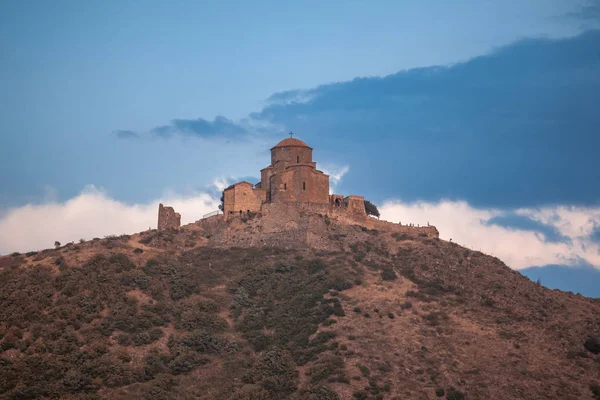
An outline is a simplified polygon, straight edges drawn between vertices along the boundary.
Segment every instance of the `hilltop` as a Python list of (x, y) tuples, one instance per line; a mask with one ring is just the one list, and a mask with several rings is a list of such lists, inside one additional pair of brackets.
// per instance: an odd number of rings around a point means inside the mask
[(439, 239), (434, 227), (394, 230), (372, 219), (362, 225), (320, 214), (301, 211), (287, 216), (285, 224), (260, 213), (226, 220), (219, 215), (173, 230), (157, 230), (75, 243), (53, 249), (0, 257), (0, 398), (125, 399), (133, 398), (166, 399), (491, 399), (598, 399), (600, 395), (600, 301), (542, 287), (507, 267), (501, 260)]

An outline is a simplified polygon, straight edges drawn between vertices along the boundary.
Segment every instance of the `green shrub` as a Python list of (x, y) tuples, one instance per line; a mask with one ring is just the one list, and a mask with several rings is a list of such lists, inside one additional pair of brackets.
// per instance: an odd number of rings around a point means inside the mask
[(231, 400), (269, 400), (273, 399), (270, 392), (265, 389), (257, 384), (247, 384), (243, 386), (235, 390), (235, 391), (231, 397)]
[(316, 387), (311, 387), (304, 389), (300, 392), (301, 398), (304, 400), (339, 400), (339, 396), (335, 392), (328, 388), (323, 386), (318, 386)]
[(392, 281), (397, 279), (397, 276), (393, 269), (389, 267), (385, 267), (382, 269), (381, 276), (382, 280), (387, 281)]
[(186, 346), (190, 348), (199, 353), (218, 353), (220, 350), (222, 344), (223, 344), (221, 340), (210, 333), (204, 330), (194, 330), (193, 332), (187, 335), (182, 338), (182, 343)]
[(445, 312), (435, 311), (436, 312), (431, 312), (427, 314), (423, 317), (427, 322), (429, 325), (436, 326), (449, 319), (449, 317)]
[(370, 375), (370, 369), (367, 367), (361, 364), (357, 364), (357, 366), (359, 369), (362, 375), (365, 376), (365, 377)]
[(134, 345), (138, 346), (145, 345), (152, 343), (162, 337), (164, 333), (161, 328), (155, 328), (148, 331), (138, 333), (133, 337), (133, 341)]
[(404, 240), (408, 240), (410, 239), (410, 235), (404, 232), (394, 232), (396, 233), (392, 233), (392, 237), (398, 241)]
[(592, 392), (592, 396), (597, 400), (600, 400), (600, 386), (595, 384), (591, 384), (590, 387), (590, 391)]
[(339, 302), (338, 302), (334, 304), (333, 310), (333, 314), (336, 316), (341, 317), (345, 316), (345, 313), (343, 308)]
[(197, 356), (192, 354), (179, 354), (171, 360), (168, 364), (168, 369), (173, 375), (177, 375), (186, 373), (194, 370), (197, 366), (207, 364), (210, 360), (203, 358)]
[(584, 348), (588, 351), (594, 354), (599, 354), (600, 352), (600, 341), (595, 337), (588, 337), (588, 338), (584, 343)]
[(451, 388), (447, 390), (446, 395), (446, 399), (449, 400), (464, 400), (464, 394), (461, 392), (453, 388)]
[(291, 356), (287, 352), (276, 348), (267, 352), (261, 357), (253, 368), (243, 378), (244, 383), (258, 384), (278, 398), (283, 398), (296, 391), (298, 382), (298, 373), (295, 367), (295, 364)]
[(314, 385), (322, 382), (326, 380), (330, 382), (337, 381), (345, 381), (347, 380), (344, 361), (340, 356), (328, 355), (323, 357), (314, 363), (308, 370), (307, 374), (310, 378), (310, 383)]
[(116, 338), (117, 342), (121, 345), (124, 346), (128, 346), (131, 342), (131, 338), (129, 334), (125, 333), (121, 333), (116, 336)]
[(187, 299), (178, 303), (174, 310), (176, 318), (174, 325), (178, 329), (190, 331), (197, 329), (203, 329), (212, 332), (221, 332), (227, 328), (227, 322), (218, 315), (219, 308), (215, 303), (199, 300)]

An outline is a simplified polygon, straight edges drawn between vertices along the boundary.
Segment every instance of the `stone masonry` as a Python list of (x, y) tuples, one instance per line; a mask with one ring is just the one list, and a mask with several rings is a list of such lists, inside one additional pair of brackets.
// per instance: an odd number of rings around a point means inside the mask
[(163, 206), (163, 203), (159, 204), (158, 221), (158, 230), (179, 229), (181, 225), (181, 215), (174, 211), (173, 207)]
[(224, 190), (223, 210), (226, 218), (241, 216), (247, 213), (260, 212), (264, 204), (273, 203), (308, 204), (318, 204), (350, 211), (354, 214), (365, 214), (362, 198), (350, 196), (345, 201), (342, 195), (330, 195), (329, 176), (316, 168), (317, 163), (311, 158), (313, 149), (304, 142), (295, 138), (288, 138), (281, 141), (271, 149), (271, 165), (261, 170), (261, 181), (255, 185), (245, 182), (239, 182)]
[[(223, 191), (223, 216), (216, 213), (201, 220), (204, 225), (245, 223), (256, 215), (265, 223), (261, 227), (274, 232), (292, 232), (298, 229), (304, 214), (329, 218), (346, 225), (359, 225), (363, 228), (401, 233), (432, 238), (439, 238), (439, 233), (434, 226), (415, 227), (411, 224), (405, 225), (388, 222), (371, 217), (366, 214), (364, 197), (353, 195), (330, 194), (329, 176), (316, 168), (317, 164), (312, 157), (313, 149), (301, 140), (291, 137), (281, 141), (271, 149), (271, 164), (261, 170), (261, 181), (255, 184), (244, 181), (233, 184)], [(180, 215), (171, 208), (159, 204), (158, 230), (180, 228)], [(287, 239), (300, 240), (292, 235)]]

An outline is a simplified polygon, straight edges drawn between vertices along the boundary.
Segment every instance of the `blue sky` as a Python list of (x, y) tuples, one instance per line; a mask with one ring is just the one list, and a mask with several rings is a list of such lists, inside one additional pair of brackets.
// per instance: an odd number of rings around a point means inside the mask
[[(600, 165), (597, 161), (600, 91), (600, 8), (598, 1), (540, 0), (513, 2), (469, 0), (450, 2), (440, 1), (325, 2), (161, 2), (107, 1), (5, 2), (0, 5), (0, 187), (0, 218), (8, 219), (29, 207), (47, 213), (49, 205), (65, 206), (92, 193), (127, 209), (163, 198), (187, 198), (199, 193), (215, 194), (225, 181), (256, 177), (269, 160), (268, 149), (290, 129), (311, 144), (320, 165), (335, 177), (336, 192), (363, 194), (380, 204), (455, 204), (468, 203), (471, 216), (483, 211), (487, 219), (480, 224), (491, 235), (498, 230), (532, 236), (545, 246), (531, 258), (513, 261), (520, 268), (545, 266), (557, 276), (557, 264), (571, 272), (580, 266), (599, 283), (595, 253), (600, 223), (595, 214), (600, 204)], [(22, 226), (24, 244), (37, 227)], [(477, 247), (478, 238), (469, 238), (471, 245)]]

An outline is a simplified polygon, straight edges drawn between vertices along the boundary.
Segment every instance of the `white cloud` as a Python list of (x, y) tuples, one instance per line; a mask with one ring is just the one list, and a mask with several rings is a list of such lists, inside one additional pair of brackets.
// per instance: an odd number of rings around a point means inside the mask
[(234, 178), (224, 177), (218, 177), (213, 179), (211, 183), (210, 187), (214, 188), (219, 192), (221, 192), (231, 184), (236, 182)]
[(332, 164), (321, 164), (321, 170), (326, 174), (330, 176), (330, 194), (333, 194), (335, 191), (337, 186), (340, 182), (344, 176), (350, 170), (349, 166), (345, 165), (340, 166)]
[[(502, 227), (485, 223), (492, 218), (503, 215), (507, 210), (483, 209), (474, 208), (465, 202), (452, 201), (407, 203), (397, 201), (387, 201), (380, 208), (382, 219), (398, 222), (425, 225), (429, 222), (439, 229), (441, 239), (452, 240), (464, 246), (496, 256), (515, 269), (550, 264), (575, 265), (585, 262), (600, 268), (600, 246), (588, 238), (594, 229), (600, 225), (600, 208), (558, 206), (535, 209), (515, 209), (515, 213), (554, 227), (559, 234), (569, 238), (569, 242), (546, 242), (543, 233)], [(159, 202), (171, 206), (182, 215), (182, 224), (190, 223), (217, 209), (219, 200), (213, 195), (206, 193), (183, 195), (168, 193), (158, 199), (141, 204), (127, 204), (110, 198), (106, 193), (90, 185), (77, 196), (65, 202), (56, 202), (50, 195), (44, 204), (31, 204), (9, 210), (0, 216), (0, 255), (16, 251), (22, 252), (52, 247), (56, 239), (62, 243), (110, 235), (129, 234), (156, 227)], [(333, 188), (350, 168), (345, 165), (329, 169)], [(221, 178), (212, 183), (219, 190), (229, 184), (229, 179)]]
[(199, 219), (205, 214), (218, 209), (218, 200), (203, 192), (189, 196), (179, 196), (171, 194), (145, 204), (128, 204), (112, 199), (102, 191), (92, 186), (88, 186), (77, 196), (63, 203), (52, 201), (37, 205), (28, 205), (8, 210), (0, 220), (0, 255), (16, 251), (22, 252), (52, 247), (55, 240), (64, 243), (84, 238), (88, 239), (110, 235), (129, 234), (152, 228), (156, 228), (159, 202), (172, 207), (182, 215), (182, 225)]
[(570, 238), (570, 243), (556, 242), (547, 242), (541, 233), (486, 224), (489, 219), (505, 214), (506, 210), (480, 209), (472, 207), (465, 202), (441, 201), (437, 203), (418, 202), (409, 204), (398, 201), (387, 201), (380, 207), (381, 217), (390, 221), (425, 225), (429, 222), (438, 228), (441, 239), (452, 240), (464, 246), (498, 257), (511, 267), (517, 269), (550, 264), (579, 265), (584, 262), (600, 268), (600, 246), (588, 238), (594, 227), (600, 224), (600, 208), (593, 208), (557, 206), (537, 209), (519, 209), (512, 212), (554, 227), (560, 234)]

